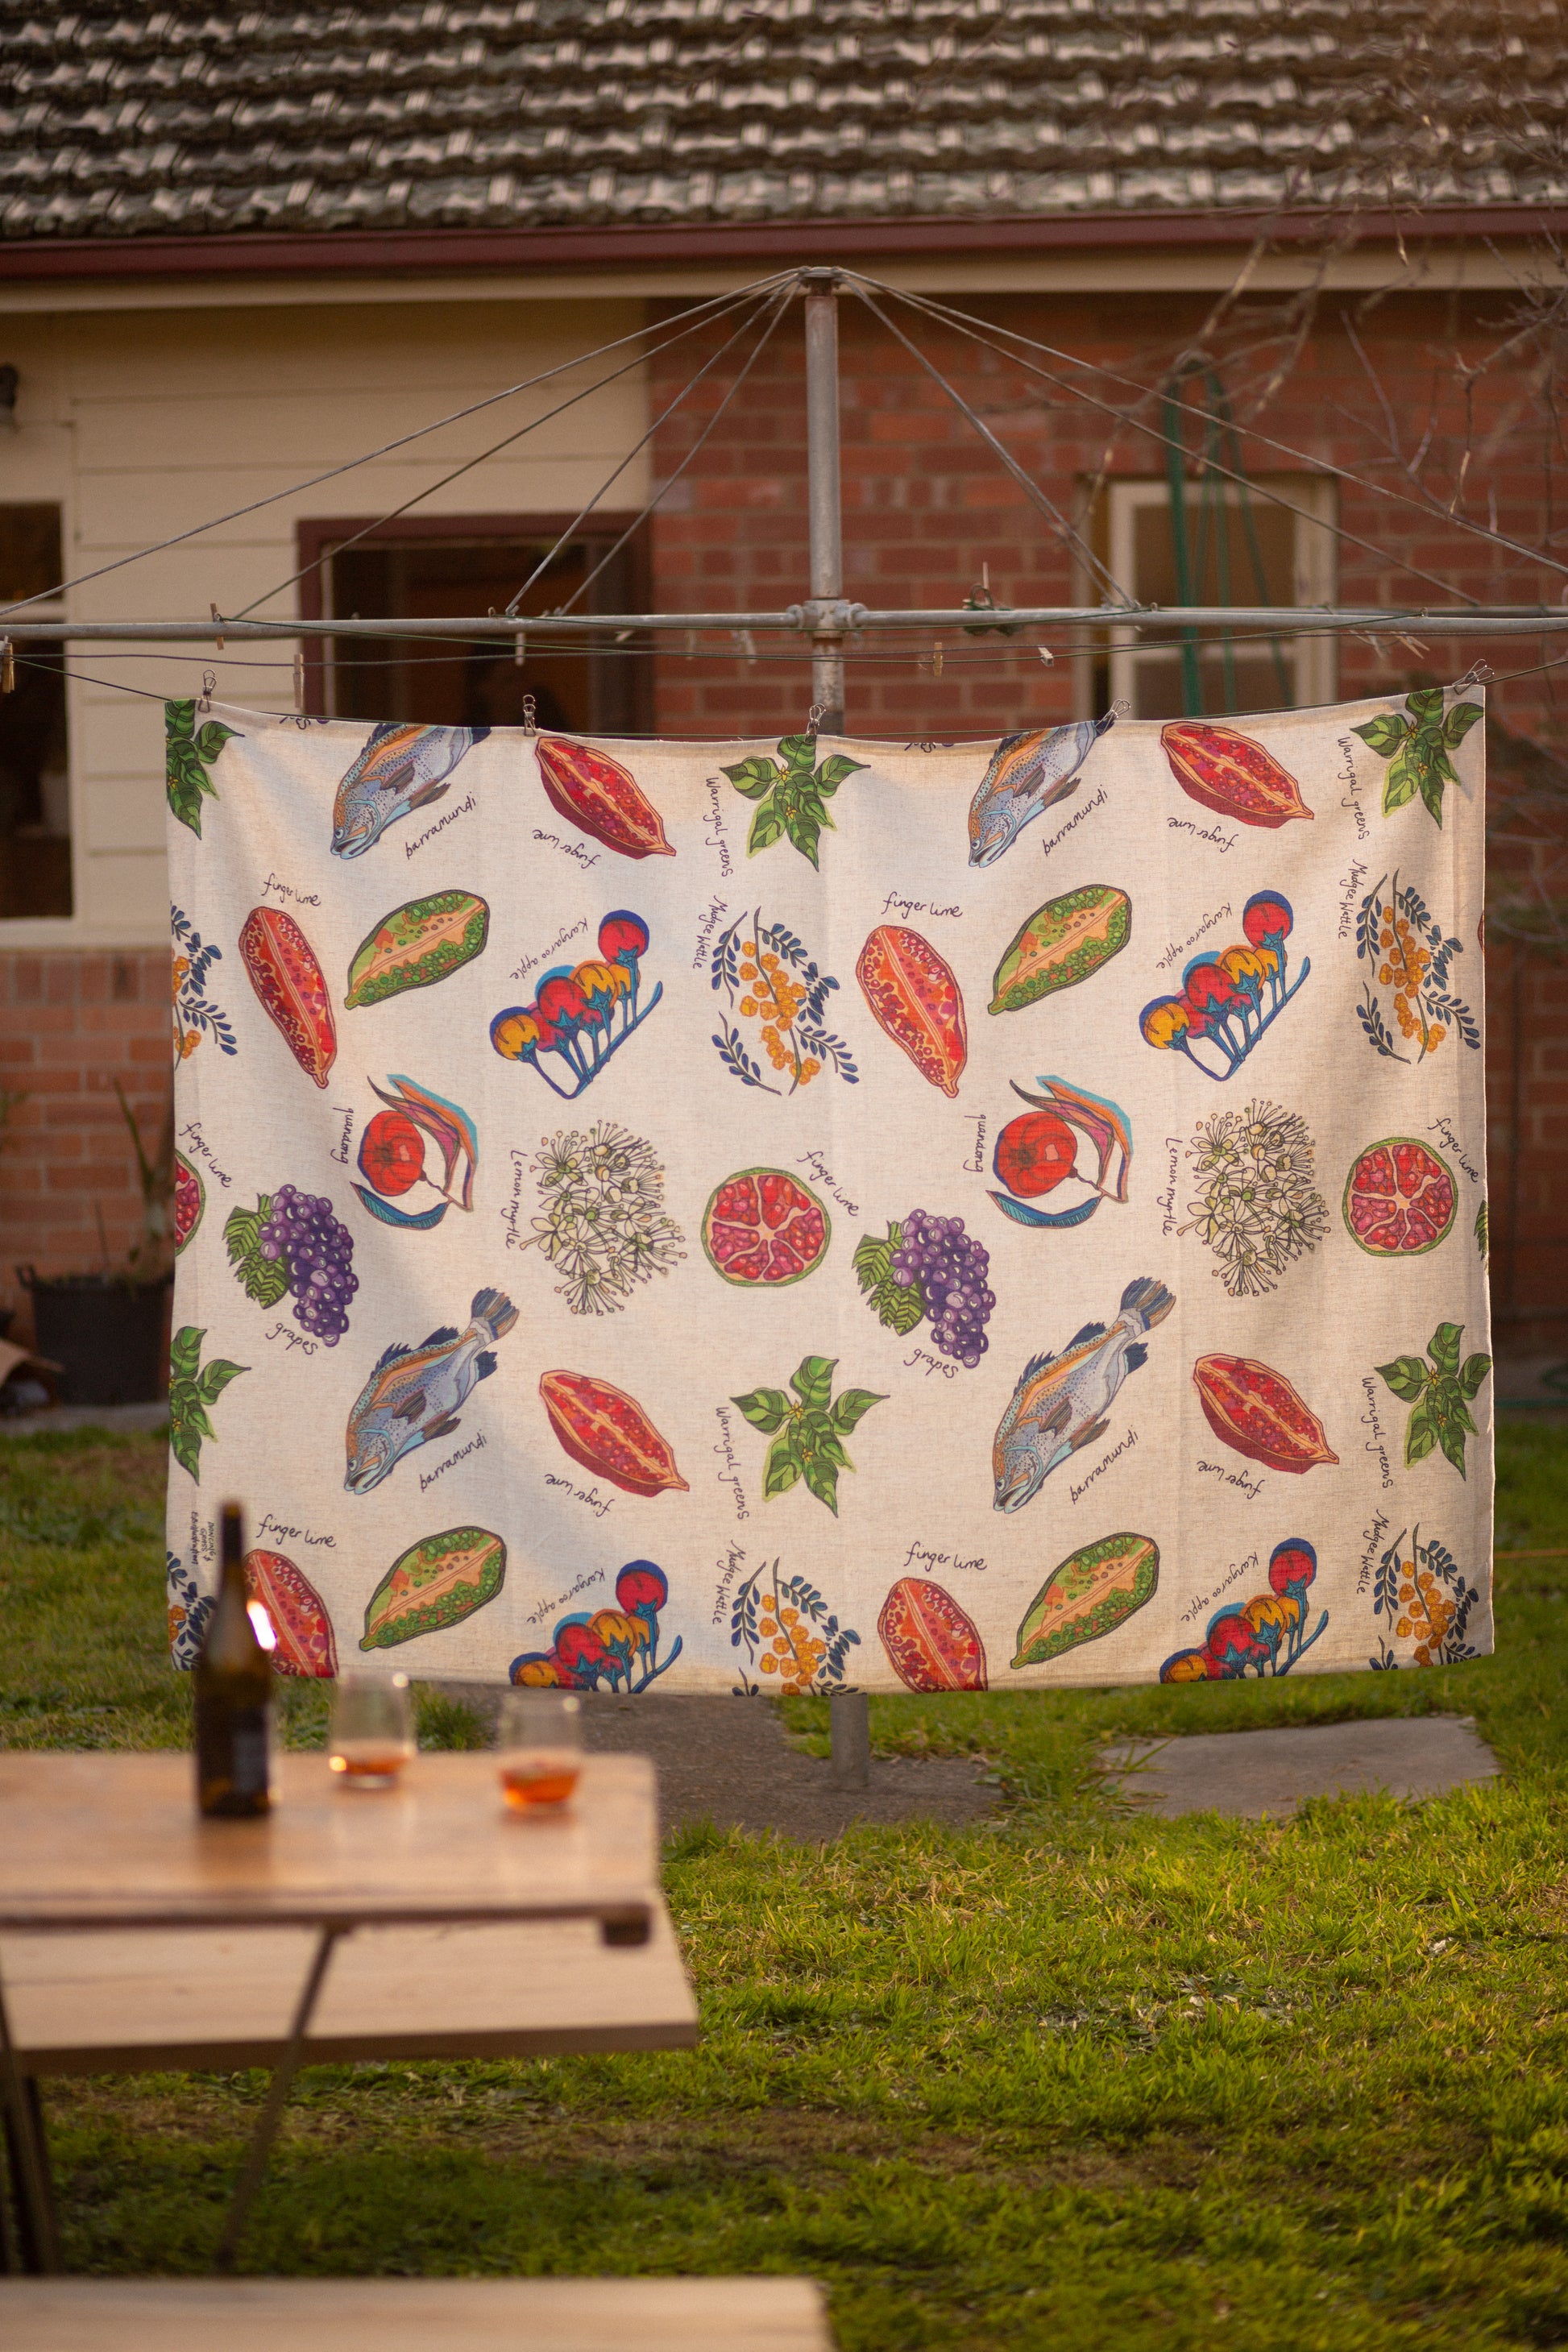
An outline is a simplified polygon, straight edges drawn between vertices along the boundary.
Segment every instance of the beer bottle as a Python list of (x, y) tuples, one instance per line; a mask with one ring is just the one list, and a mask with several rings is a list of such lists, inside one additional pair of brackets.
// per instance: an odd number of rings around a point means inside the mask
[(273, 1671), (269, 1646), (259, 1638), (247, 1606), (241, 1510), (236, 1503), (223, 1506), (221, 1586), (194, 1670), (195, 1760), (199, 1810), (205, 1815), (249, 1818), (269, 1811), (269, 1759)]

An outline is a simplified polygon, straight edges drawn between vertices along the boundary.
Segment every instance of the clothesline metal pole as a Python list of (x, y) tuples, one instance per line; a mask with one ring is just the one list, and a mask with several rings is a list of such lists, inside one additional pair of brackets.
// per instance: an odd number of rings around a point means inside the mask
[(840, 479), (837, 279), (831, 270), (804, 271), (808, 496), (809, 593), (814, 624), (828, 620), (832, 625), (813, 627), (812, 698), (819, 731), (837, 735), (845, 731), (841, 487)]

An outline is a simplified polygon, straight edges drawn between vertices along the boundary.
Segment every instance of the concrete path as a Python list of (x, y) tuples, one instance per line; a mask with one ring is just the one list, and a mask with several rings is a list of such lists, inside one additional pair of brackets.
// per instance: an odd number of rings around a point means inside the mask
[(0, 1439), (88, 1429), (100, 1429), (115, 1433), (153, 1432), (166, 1427), (169, 1416), (167, 1399), (160, 1402), (107, 1406), (56, 1406), (19, 1414), (0, 1414)]
[(1167, 1818), (1200, 1811), (1254, 1818), (1288, 1816), (1305, 1798), (1380, 1789), (1402, 1797), (1425, 1797), (1498, 1777), (1500, 1768), (1468, 1717), (1437, 1715), (1224, 1734), (1182, 1736), (1164, 1741), (1132, 1741), (1106, 1748), (1103, 1769), (1117, 1782), (1117, 1792), (1138, 1809)]
[[(755, 1833), (776, 1832), (808, 1843), (834, 1839), (854, 1822), (881, 1826), (921, 1819), (960, 1828), (984, 1822), (996, 1811), (996, 1793), (980, 1759), (946, 1758), (872, 1759), (869, 1789), (858, 1792), (836, 1788), (827, 1761), (806, 1754), (787, 1738), (774, 1706), (766, 1700), (658, 1694), (636, 1700), (595, 1695), (585, 1700), (589, 1744), (596, 1750), (647, 1753), (658, 1766), (664, 1831), (705, 1819)], [(493, 1722), (500, 1696), (492, 1686), (444, 1684), (440, 1686)]]

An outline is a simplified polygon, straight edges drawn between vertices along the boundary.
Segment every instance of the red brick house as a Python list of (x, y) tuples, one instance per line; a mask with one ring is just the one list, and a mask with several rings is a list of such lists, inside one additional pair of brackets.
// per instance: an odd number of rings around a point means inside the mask
[[(1171, 517), (1190, 512), (1187, 588), (1205, 603), (1557, 604), (1568, 585), (1552, 520), (1552, 373), (1568, 186), (1563, 22), (1558, 6), (1215, 6), (1186, 0), (611, 0), (364, 6), (5, 12), (0, 42), (0, 595), (72, 620), (234, 614), (424, 616), (498, 609), (565, 535), (522, 607), (537, 615), (584, 584), (596, 612), (781, 609), (805, 592), (800, 311), (788, 310), (728, 401), (763, 314), (662, 423), (658, 419), (743, 313), (668, 342), (692, 306), (799, 264), (834, 263), (896, 290), (874, 298), (1072, 526), (1058, 531), (920, 360), (849, 293), (841, 307), (846, 593), (874, 608), (954, 605), (983, 580), (1010, 605), (1097, 603), (1102, 564), (1142, 601), (1182, 602)], [(195, 691), (209, 667), (224, 699), (290, 706), (295, 645), (100, 648), (24, 659), (0, 716), (0, 1085), (25, 1092), (0, 1154), (0, 1298), (16, 1259), (63, 1271), (127, 1245), (137, 1200), (114, 1078), (154, 1132), (166, 1099), (168, 991), (158, 697)], [(1553, 656), (1568, 635), (1425, 644), (1418, 629), (1205, 649), (1200, 688), (1210, 709), (1321, 700), (1454, 676), (1481, 655), (1509, 677), (1491, 695), (1500, 843), (1490, 946), (1496, 1298), (1521, 1339), (1567, 1312), (1568, 971), (1552, 951), (1567, 895), (1557, 871), (1567, 768)], [(810, 697), (805, 644), (697, 634), (510, 659), (307, 640), (307, 698), (344, 715), (516, 720), (525, 690), (557, 724), (726, 736), (799, 727)], [(866, 733), (989, 733), (1125, 695), (1147, 716), (1181, 708), (1182, 661), (1167, 637), (1011, 638), (867, 638), (849, 663), (847, 727)], [(590, 351), (651, 328), (650, 339), (418, 440), (403, 436)], [(134, 564), (123, 558), (245, 507), (252, 511)], [(909, 294), (955, 306), (973, 330), (904, 305)], [(567, 528), (616, 467), (604, 503)]]

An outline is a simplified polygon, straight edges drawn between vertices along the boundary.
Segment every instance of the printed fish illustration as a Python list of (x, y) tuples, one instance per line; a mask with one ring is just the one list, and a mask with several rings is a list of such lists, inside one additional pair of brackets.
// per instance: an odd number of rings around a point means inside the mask
[(496, 1371), (493, 1346), (517, 1322), (517, 1309), (504, 1293), (486, 1287), (473, 1297), (470, 1325), (461, 1333), (448, 1326), (434, 1331), (416, 1349), (396, 1342), (384, 1351), (350, 1414), (347, 1428), (347, 1489), (365, 1495), (387, 1476), (402, 1455), (458, 1428), (457, 1412), (475, 1384)]
[(449, 727), (386, 722), (378, 725), (339, 784), (333, 811), (332, 853), (345, 858), (359, 856), (370, 848), (391, 822), (442, 796), (448, 787), (452, 774), (466, 754), (490, 731), (488, 727)]
[(1098, 720), (1087, 719), (1040, 731), (1003, 737), (971, 804), (968, 822), (971, 866), (983, 867), (1000, 859), (1021, 830), (1037, 814), (1069, 793), (1095, 741), (1115, 723), (1115, 709)]
[(1026, 1368), (999, 1425), (994, 1444), (994, 1508), (1015, 1513), (1035, 1497), (1049, 1473), (1107, 1431), (1109, 1409), (1127, 1375), (1145, 1363), (1148, 1351), (1142, 1336), (1169, 1314), (1174, 1296), (1154, 1277), (1131, 1281), (1121, 1296), (1120, 1315), (1110, 1328), (1093, 1322), (1076, 1333), (1060, 1355), (1042, 1354)]

